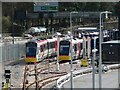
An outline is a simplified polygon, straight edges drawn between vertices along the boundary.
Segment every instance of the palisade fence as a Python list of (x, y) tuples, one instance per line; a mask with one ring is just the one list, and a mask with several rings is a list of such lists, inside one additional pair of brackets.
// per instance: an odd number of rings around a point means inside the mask
[(0, 59), (3, 59), (1, 60), (0, 61), (0, 62), (3, 61), (1, 62), (10, 61), (18, 60), (23, 56), (25, 56), (25, 44), (4, 44), (0, 46)]

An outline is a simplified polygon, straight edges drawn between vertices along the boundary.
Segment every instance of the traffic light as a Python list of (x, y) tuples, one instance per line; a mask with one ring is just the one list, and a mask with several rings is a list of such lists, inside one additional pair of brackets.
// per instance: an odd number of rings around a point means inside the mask
[(10, 79), (11, 77), (11, 71), (9, 70), (5, 70), (5, 79)]

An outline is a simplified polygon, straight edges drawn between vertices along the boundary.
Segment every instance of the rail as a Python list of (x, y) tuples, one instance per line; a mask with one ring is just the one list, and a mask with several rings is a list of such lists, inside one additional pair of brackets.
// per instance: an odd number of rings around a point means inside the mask
[(24, 75), (23, 86), (23, 90), (26, 90), (26, 79), (27, 75), (26, 75), (28, 70), (28, 66), (26, 64), (25, 69)]
[[(37, 90), (50, 83), (58, 79), (62, 76), (67, 74), (67, 72), (60, 72), (56, 71), (58, 72), (54, 72), (50, 71), (52, 72), (49, 71), (49, 74), (52, 76), (48, 76), (42, 79), (39, 79), (38, 76), (39, 74), (43, 74), (44, 72), (43, 71), (47, 72), (46, 71), (46, 69), (48, 73), (48, 69), (53, 67), (55, 65), (56, 67), (55, 63), (56, 64), (55, 62), (47, 63), (50, 65), (48, 67), (39, 65), (40, 64), (44, 62), (45, 61), (37, 63), (36, 64), (32, 64), (33, 65), (32, 69), (30, 65), (31, 65), (31, 64), (29, 65), (28, 63), (25, 67), (24, 77), (23, 86), (23, 90), (29, 90), (29, 88), (33, 85), (35, 85), (35, 90)], [(35, 80), (30, 83), (25, 83), (28, 81), (27, 78), (29, 76), (34, 76)], [(30, 73), (33, 72), (32, 74)], [(48, 60), (44, 60), (46, 61)]]
[[(42, 66), (44, 67), (38, 67), (37, 70), (41, 70), (39, 69), (43, 70), (42, 69), (44, 70), (49, 68), (44, 68), (47, 66)], [(51, 67), (56, 64), (54, 63), (56, 62), (50, 63), (51, 65)], [(28, 72), (30, 72), (34, 71), (34, 69), (33, 69)], [(39, 64), (38, 62), (37, 66)]]
[[(43, 88), (41, 87), (44, 86), (49, 83), (51, 82), (49, 81), (54, 82), (52, 81), (56, 80), (61, 76), (66, 75), (66, 73), (64, 73), (62, 74), (53, 76), (45, 78), (46, 79), (38, 80), (38, 84), (39, 83), (43, 84), (39, 86), (39, 88)], [(30, 87), (31, 86), (35, 84), (36, 82), (35, 80), (33, 83), (29, 84), (26, 88), (26, 90), (28, 90)]]

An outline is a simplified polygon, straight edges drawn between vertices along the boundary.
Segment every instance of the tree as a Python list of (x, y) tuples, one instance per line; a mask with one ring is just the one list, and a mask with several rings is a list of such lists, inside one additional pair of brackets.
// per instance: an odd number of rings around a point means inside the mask
[(100, 7), (100, 3), (98, 2), (87, 2), (84, 8), (84, 11), (99, 11)]
[(2, 33), (8, 33), (9, 31), (8, 30), (10, 26), (11, 22), (10, 21), (10, 17), (8, 16), (3, 16), (2, 21)]
[(110, 3), (106, 2), (101, 2), (100, 5), (100, 11), (109, 11), (114, 12), (114, 7), (116, 3), (114, 2), (108, 2)]
[(115, 10), (115, 14), (118, 15), (120, 14), (120, 2), (116, 3), (114, 8)]
[[(33, 12), (33, 7), (34, 3), (32, 2), (3, 2), (2, 5), (2, 9), (3, 23), (2, 21), (3, 31), (4, 33), (9, 32), (13, 31), (12, 30), (12, 24), (10, 23), (12, 23), (10, 19), (12, 19), (13, 17), (13, 13), (14, 11), (14, 15), (15, 17), (15, 11), (24, 11)], [(16, 23), (16, 21), (18, 25), (21, 25), (21, 20), (22, 22), (23, 24), (24, 22), (24, 20), (22, 20), (17, 19), (14, 17), (14, 23)], [(16, 29), (15, 32), (17, 32)]]

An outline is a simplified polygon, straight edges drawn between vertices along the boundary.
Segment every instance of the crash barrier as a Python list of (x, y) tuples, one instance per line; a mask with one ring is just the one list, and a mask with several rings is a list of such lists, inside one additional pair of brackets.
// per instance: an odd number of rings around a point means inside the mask
[(108, 69), (112, 69), (110, 70), (115, 69), (116, 69), (120, 68), (120, 64), (113, 64), (115, 65), (110, 65), (109, 64)]
[[(70, 80), (70, 73), (67, 74), (67, 75), (60, 77), (57, 81), (57, 88), (61, 88), (63, 84), (64, 84)], [(85, 69), (74, 71), (73, 72), (73, 79), (78, 77), (84, 74), (92, 72), (92, 68), (87, 68), (89, 69)]]
[[(70, 80), (70, 73), (68, 73), (68, 74), (61, 77), (57, 80), (56, 86), (57, 88), (61, 88), (64, 84)], [(88, 73), (91, 73), (92, 72), (92, 68), (86, 68), (88, 69), (76, 70), (78, 71), (73, 71), (73, 79), (79, 77)], [(120, 64), (116, 64), (112, 65), (109, 65), (107, 66), (108, 70), (115, 69), (116, 69), (120, 68)]]
[(1, 58), (0, 63), (2, 61), (3, 62), (15, 60), (18, 60), (25, 55), (25, 44), (2, 44), (0, 47), (0, 60)]

